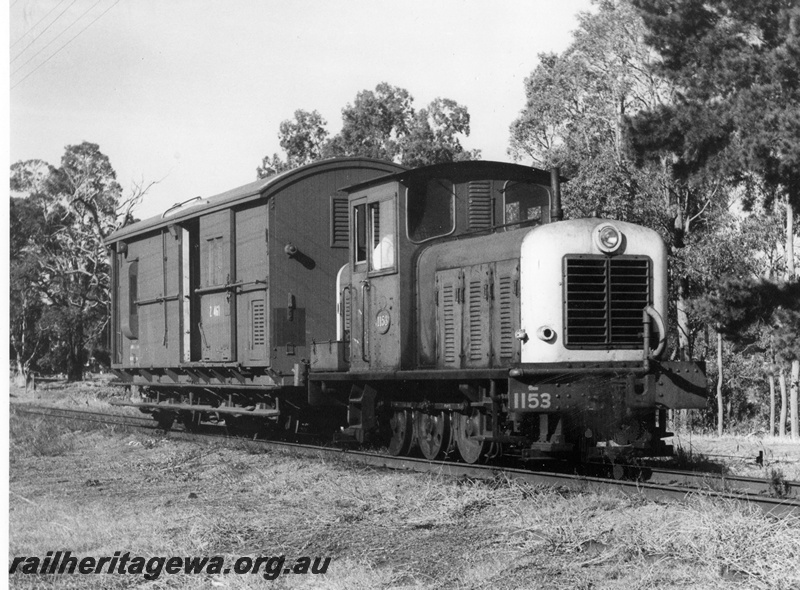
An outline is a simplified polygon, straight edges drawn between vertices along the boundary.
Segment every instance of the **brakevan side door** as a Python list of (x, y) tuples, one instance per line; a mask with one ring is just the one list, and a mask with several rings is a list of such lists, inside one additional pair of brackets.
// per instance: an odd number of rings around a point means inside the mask
[(267, 204), (262, 204), (236, 212), (236, 234), (235, 238), (236, 278), (235, 292), (237, 301), (236, 312), (238, 320), (238, 331), (237, 345), (239, 361), (243, 364), (265, 364), (268, 360), (268, 337), (269, 333), (268, 310), (268, 222)]
[(234, 333), (236, 322), (236, 307), (232, 300), (231, 285), (236, 282), (233, 242), (235, 235), (233, 211), (229, 209), (206, 215), (200, 219), (200, 287), (194, 292), (199, 299), (200, 318), (198, 324), (201, 339), (202, 361), (223, 362), (236, 360)]
[(373, 188), (367, 195), (351, 198), (350, 204), (351, 226), (351, 281), (350, 285), (351, 325), (351, 369), (381, 371), (398, 369), (400, 365), (400, 323), (399, 280), (397, 254), (398, 237), (397, 194), (394, 185)]

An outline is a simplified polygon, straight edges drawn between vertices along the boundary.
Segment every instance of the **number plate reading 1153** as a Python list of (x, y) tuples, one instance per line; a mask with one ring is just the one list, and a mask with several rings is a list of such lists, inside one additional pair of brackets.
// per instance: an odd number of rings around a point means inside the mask
[(532, 392), (513, 392), (510, 397), (509, 402), (509, 411), (542, 410), (547, 410), (551, 408), (551, 393), (534, 391)]

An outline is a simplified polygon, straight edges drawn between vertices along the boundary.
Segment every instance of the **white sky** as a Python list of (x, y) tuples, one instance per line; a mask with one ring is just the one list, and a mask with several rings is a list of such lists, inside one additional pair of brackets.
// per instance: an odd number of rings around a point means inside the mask
[(383, 81), (409, 90), (418, 109), (437, 97), (452, 98), (469, 109), (472, 134), (463, 142), (467, 149), (481, 149), (484, 159), (507, 160), (508, 128), (524, 105), (524, 79), (536, 66), (538, 53), (565, 49), (577, 24), (576, 13), (592, 9), (590, 0), (327, 0), (10, 0), (10, 162), (38, 158), (58, 166), (66, 145), (92, 141), (109, 157), (126, 192), (134, 182), (159, 180), (136, 213), (143, 218), (158, 214), (172, 204), (198, 195), (210, 196), (256, 179), (256, 168), (266, 154), (281, 153), (277, 136), (280, 122), (291, 117), (296, 109), (319, 110), (333, 135), (341, 126), (340, 110), (360, 92)]

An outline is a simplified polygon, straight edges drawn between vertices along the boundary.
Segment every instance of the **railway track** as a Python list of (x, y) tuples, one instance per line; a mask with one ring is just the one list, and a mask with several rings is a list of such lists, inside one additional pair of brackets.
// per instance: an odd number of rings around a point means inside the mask
[[(780, 498), (776, 493), (776, 483), (768, 479), (742, 477), (654, 468), (641, 468), (638, 479), (617, 479), (551, 471), (536, 471), (507, 466), (476, 465), (409, 457), (398, 457), (377, 453), (343, 448), (259, 439), (253, 440), (272, 449), (301, 455), (345, 461), (367, 466), (487, 480), (502, 480), (554, 487), (580, 492), (617, 490), (628, 495), (637, 495), (656, 500), (683, 500), (698, 496), (738, 502), (754, 506), (773, 516), (800, 515), (800, 482), (780, 482)], [(151, 417), (25, 404), (11, 404), (14, 411), (29, 415), (77, 420), (153, 430), (160, 430)], [(209, 435), (230, 438), (224, 431), (207, 429), (191, 432), (181, 429), (170, 430), (170, 436), (187, 437), (192, 440)]]

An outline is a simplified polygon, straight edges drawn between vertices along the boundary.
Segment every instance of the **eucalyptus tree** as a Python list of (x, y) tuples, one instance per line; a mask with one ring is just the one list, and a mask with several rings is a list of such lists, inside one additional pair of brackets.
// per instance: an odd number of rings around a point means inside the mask
[[(673, 83), (677, 89), (675, 101), (639, 115), (633, 123), (641, 153), (658, 153), (667, 146), (673, 157), (672, 170), (675, 177), (690, 180), (700, 178), (722, 177), (742, 187), (751, 201), (758, 198), (768, 210), (775, 200), (782, 201), (786, 216), (785, 281), (796, 281), (793, 245), (796, 210), (800, 203), (800, 3), (796, 0), (631, 0), (638, 8), (648, 28), (647, 42), (660, 56), (659, 73)], [(800, 356), (789, 360), (791, 371), (792, 436), (798, 437), (797, 397), (800, 386)], [(760, 186), (764, 189), (754, 193), (753, 186)]]
[(692, 341), (698, 327), (690, 324), (688, 310), (688, 286), (684, 246), (707, 216), (724, 210), (724, 204), (700, 200), (700, 192), (688, 190), (670, 174), (671, 154), (665, 151), (646, 158), (635, 150), (631, 138), (630, 120), (644, 113), (661, 109), (673, 101), (674, 85), (656, 71), (657, 54), (643, 42), (647, 31), (641, 16), (626, 0), (604, 0), (597, 3), (597, 12), (581, 15), (573, 41), (562, 54), (540, 54), (539, 64), (525, 82), (526, 106), (511, 126), (510, 153), (517, 160), (528, 160), (540, 166), (560, 166), (570, 181), (564, 186), (564, 201), (568, 216), (600, 215), (640, 223), (658, 230), (671, 247), (673, 283), (678, 286), (674, 295), (678, 350), (684, 358), (692, 357)]
[(10, 186), (13, 195), (11, 235), (12, 250), (11, 269), (11, 300), (18, 303), (11, 308), (11, 342), (19, 371), (26, 373), (34, 362), (52, 370), (64, 370), (72, 380), (82, 379), (83, 367), (92, 346), (102, 346), (102, 338), (109, 312), (110, 267), (103, 239), (120, 226), (131, 221), (131, 213), (146, 189), (138, 188), (126, 199), (109, 160), (96, 144), (85, 142), (66, 147), (58, 168), (36, 159), (11, 165)]
[(264, 158), (256, 173), (260, 179), (324, 158), (353, 156), (370, 157), (390, 161), (413, 167), (437, 163), (478, 158), (479, 152), (465, 149), (460, 140), (470, 135), (470, 115), (466, 107), (449, 98), (436, 98), (425, 107), (418, 110), (413, 107), (414, 99), (407, 90), (382, 82), (373, 90), (358, 91), (354, 101), (342, 108), (342, 130), (331, 138), (326, 128), (327, 123), (317, 111), (296, 110), (293, 119), (281, 122), (279, 133), (279, 143), (284, 152), (285, 157), (275, 154)]

